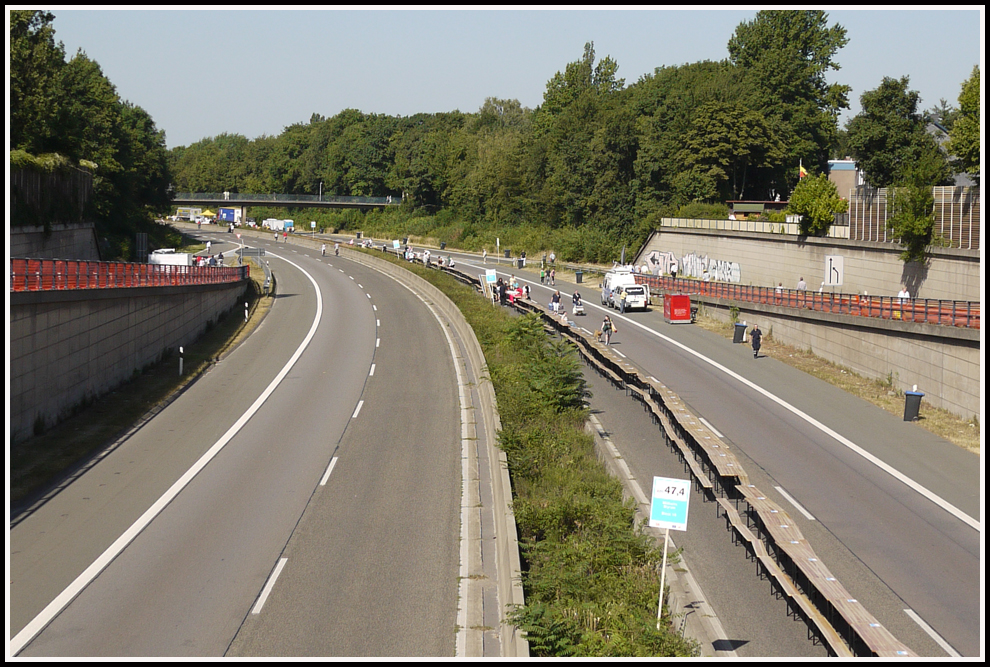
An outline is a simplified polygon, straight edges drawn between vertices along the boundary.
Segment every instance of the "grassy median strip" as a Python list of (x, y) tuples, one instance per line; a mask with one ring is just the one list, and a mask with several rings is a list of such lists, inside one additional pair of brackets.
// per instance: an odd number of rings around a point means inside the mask
[(513, 621), (526, 632), (534, 656), (697, 656), (697, 645), (674, 632), (666, 620), (657, 628), (660, 550), (635, 521), (633, 502), (624, 502), (621, 483), (611, 476), (595, 454), (593, 438), (584, 431), (589, 394), (576, 352), (567, 343), (550, 340), (537, 316), (514, 317), (445, 273), (404, 262), (410, 270), (431, 282), (456, 303), (475, 331), (484, 352), (497, 397), (502, 428), (498, 445), (506, 452), (514, 495), (513, 505), (522, 549), (526, 605), (514, 612)]

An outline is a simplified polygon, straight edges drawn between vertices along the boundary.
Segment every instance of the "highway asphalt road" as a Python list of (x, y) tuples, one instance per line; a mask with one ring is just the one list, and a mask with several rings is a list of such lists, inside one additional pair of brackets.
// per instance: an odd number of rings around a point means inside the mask
[[(456, 623), (460, 486), (460, 422), (456, 381), (446, 337), (425, 304), (403, 287), (365, 266), (287, 245), (270, 245), (269, 261), (278, 278), (278, 299), (257, 331), (152, 420), (10, 531), (9, 652), (23, 656), (201, 656), (246, 655), (453, 656)], [(214, 248), (230, 238), (219, 233)], [(179, 493), (173, 486), (188, 477)]]
[[(663, 322), (661, 309), (623, 314), (601, 307), (596, 281), (580, 286), (588, 314), (574, 319), (577, 325), (594, 332), (607, 311), (618, 326), (614, 350), (676, 392), (696, 414), (706, 419), (741, 454), (747, 472), (765, 483), (756, 485), (786, 508), (832, 572), (895, 636), (922, 656), (980, 655), (982, 626), (980, 458), (842, 391), (770, 358), (753, 359), (752, 350), (690, 325), (671, 325)], [(460, 269), (480, 274), (491, 268), (529, 282), (534, 300), (547, 305), (553, 290), (540, 284), (538, 274), (505, 265), (482, 264), (476, 256), (451, 253)], [(565, 306), (577, 285), (557, 281)], [(654, 475), (645, 463), (639, 479)], [(631, 459), (642, 455), (624, 451)]]

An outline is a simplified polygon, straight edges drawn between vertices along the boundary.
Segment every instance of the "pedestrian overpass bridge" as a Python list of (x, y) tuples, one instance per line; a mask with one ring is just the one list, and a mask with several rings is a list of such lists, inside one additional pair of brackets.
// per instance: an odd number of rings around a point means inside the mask
[(326, 195), (276, 194), (255, 194), (225, 192), (221, 193), (175, 193), (172, 205), (183, 206), (199, 205), (221, 207), (273, 206), (291, 208), (314, 208), (371, 209), (382, 209), (401, 204), (402, 198), (390, 196), (380, 197), (365, 197)]

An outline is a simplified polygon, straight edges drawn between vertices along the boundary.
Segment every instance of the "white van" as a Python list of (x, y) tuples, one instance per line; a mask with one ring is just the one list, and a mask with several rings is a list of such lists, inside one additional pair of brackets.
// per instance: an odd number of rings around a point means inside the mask
[(650, 298), (648, 285), (642, 284), (637, 284), (633, 273), (627, 269), (613, 269), (605, 274), (602, 284), (601, 304), (618, 309), (620, 305), (620, 295), (624, 287), (627, 295), (626, 310), (637, 309), (647, 310)]

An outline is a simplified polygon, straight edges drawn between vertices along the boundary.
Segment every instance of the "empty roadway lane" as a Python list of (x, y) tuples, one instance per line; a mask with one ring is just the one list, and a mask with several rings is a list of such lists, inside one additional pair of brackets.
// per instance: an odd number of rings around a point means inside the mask
[[(285, 260), (269, 255), (278, 279), (278, 298), (259, 330), (156, 417), (10, 531), (10, 651), (25, 656), (221, 656), (235, 643), (243, 653), (454, 655), (460, 479), (457, 389), (446, 339), (427, 307), (406, 289), (360, 265), (271, 246)], [(381, 641), (326, 643), (323, 623), (350, 618), (378, 621), (361, 632)], [(285, 596), (308, 595), (305, 613)], [(418, 598), (423, 607), (395, 603)]]

